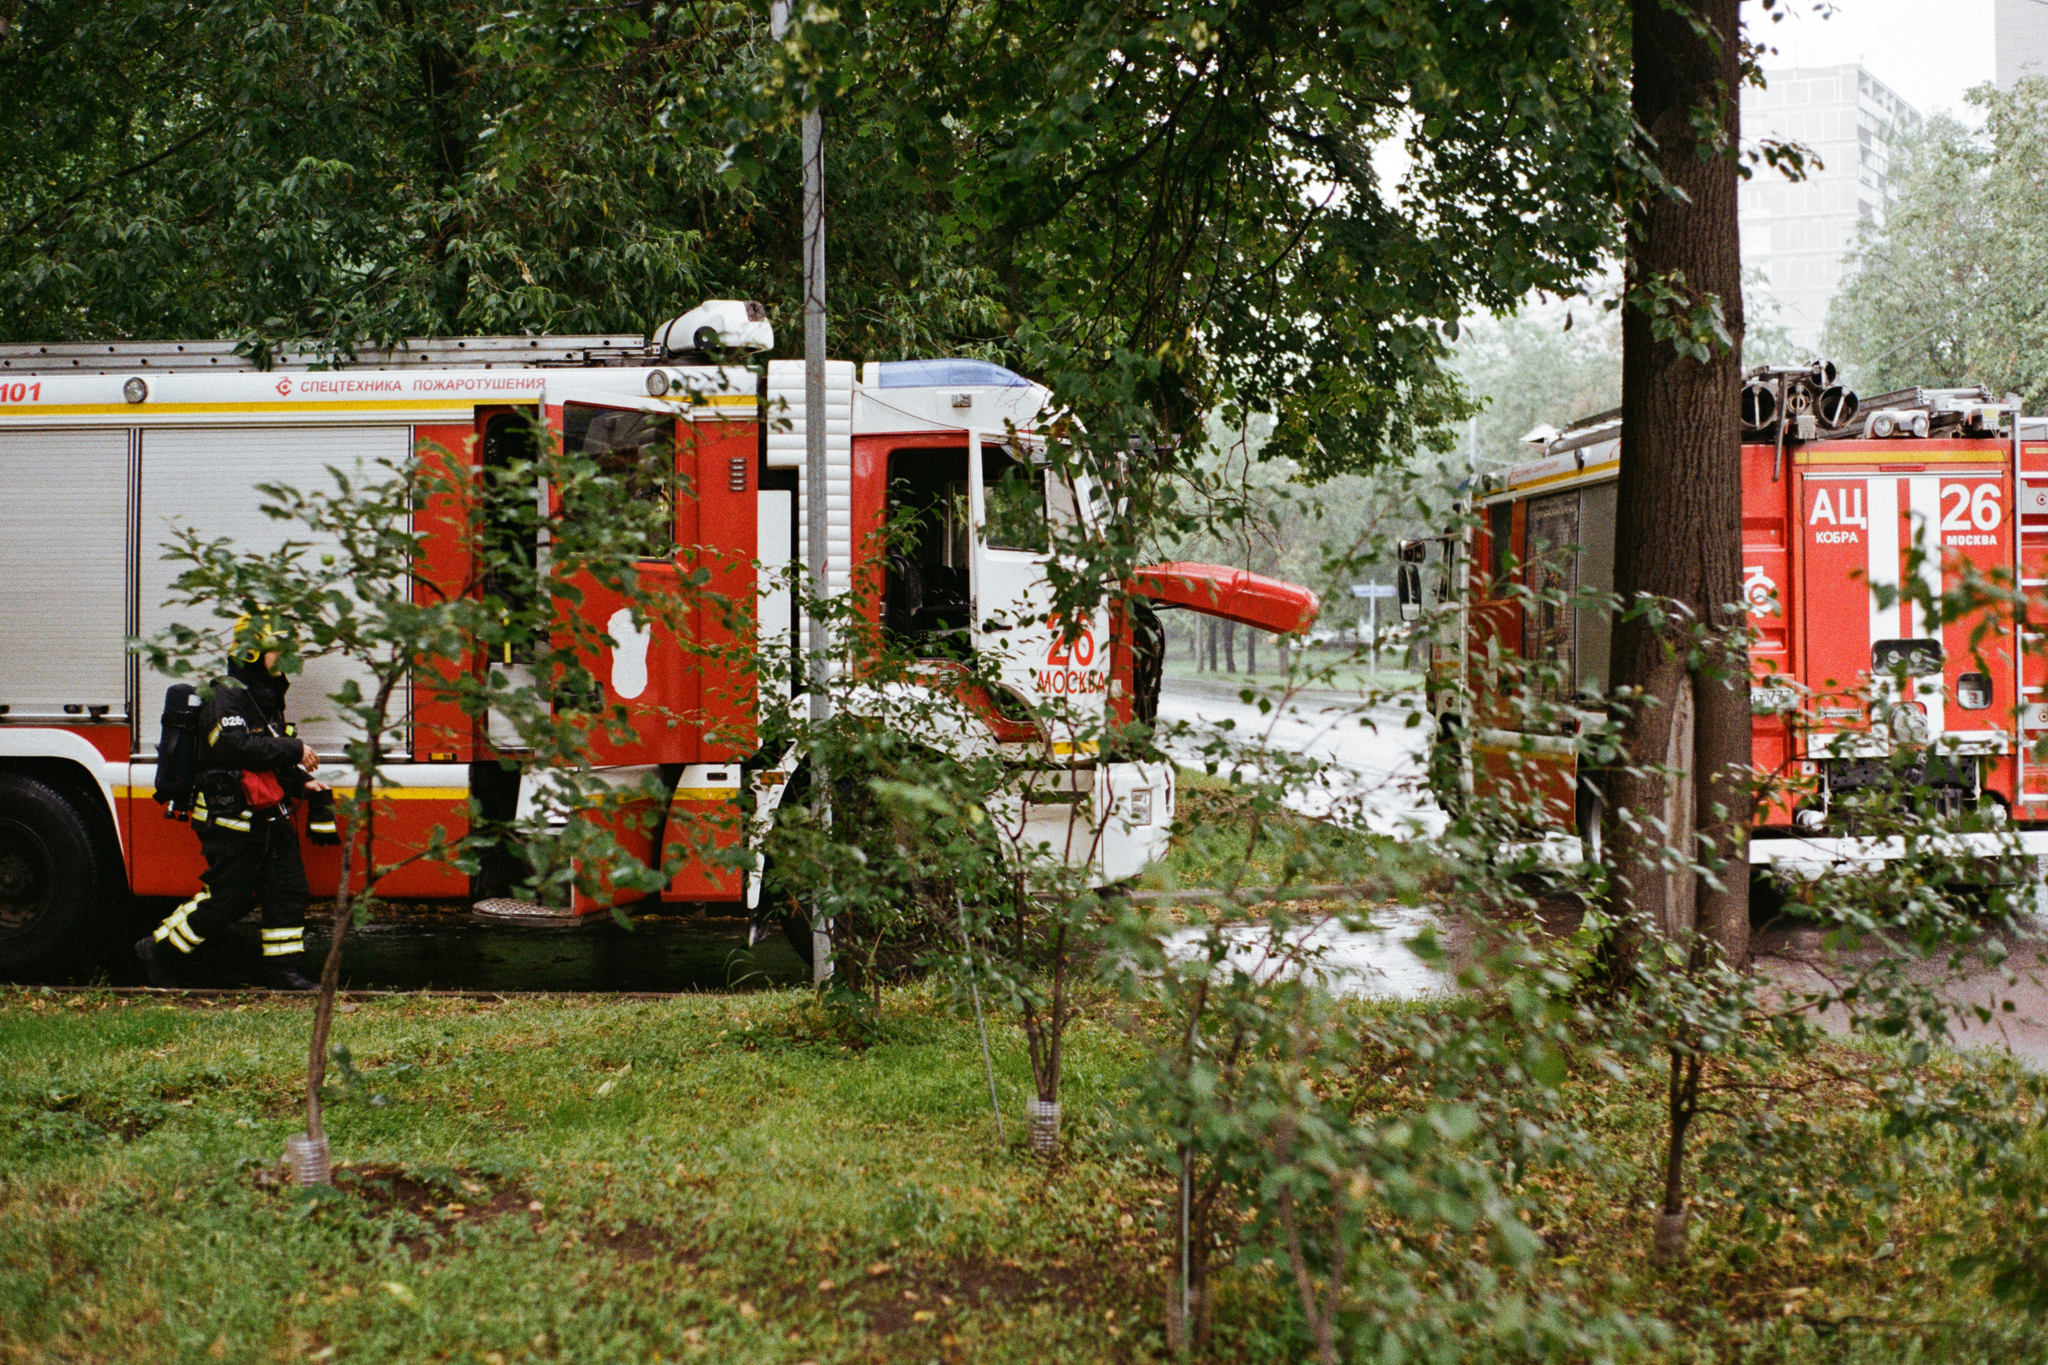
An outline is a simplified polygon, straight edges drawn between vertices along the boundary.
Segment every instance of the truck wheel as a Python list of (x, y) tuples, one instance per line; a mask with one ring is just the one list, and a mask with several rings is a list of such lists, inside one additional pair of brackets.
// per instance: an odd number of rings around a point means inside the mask
[(98, 916), (109, 882), (103, 855), (85, 819), (58, 791), (35, 777), (0, 772), (0, 972), (19, 974), (60, 968), (77, 953)]

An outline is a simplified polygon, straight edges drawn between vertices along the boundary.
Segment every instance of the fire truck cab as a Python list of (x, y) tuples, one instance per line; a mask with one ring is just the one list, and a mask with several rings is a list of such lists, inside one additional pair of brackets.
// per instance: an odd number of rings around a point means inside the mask
[[(0, 973), (40, 971), (75, 955), (125, 896), (189, 896), (203, 867), (194, 838), (152, 801), (157, 718), (165, 687), (127, 648), (173, 623), (165, 602), (178, 566), (161, 558), (172, 526), (185, 525), (260, 553), (306, 533), (265, 517), (258, 483), (326, 487), (328, 468), (371, 470), (422, 455), (474, 471), (509, 456), (536, 426), (597, 456), (664, 443), (676, 452), (675, 553), (647, 570), (668, 573), (694, 556), (718, 565), (717, 592), (748, 605), (758, 659), (800, 647), (784, 568), (805, 556), (806, 500), (827, 499), (829, 587), (938, 658), (983, 657), (1024, 703), (1060, 700), (1076, 720), (1070, 734), (983, 717), (985, 732), (953, 740), (997, 746), (1019, 771), (1057, 772), (1065, 802), (1029, 807), (1031, 829), (1101, 885), (1128, 878), (1163, 851), (1176, 804), (1170, 764), (1113, 760), (1095, 747), (1101, 724), (1143, 713), (1146, 644), (1106, 610), (1080, 627), (1047, 621), (1050, 537), (1063, 521), (1106, 515), (1088, 490), (1046, 475), (1037, 431), (1051, 413), (1047, 389), (985, 361), (947, 360), (828, 366), (826, 488), (807, 487), (801, 363), (704, 364), (707, 349), (726, 356), (767, 350), (773, 337), (759, 305), (714, 300), (643, 339), (606, 336), (427, 339), (362, 354), (345, 366), (285, 353), (260, 370), (225, 341), (0, 346), (0, 810)], [(780, 754), (756, 753), (756, 675), (695, 656), (661, 633), (614, 629), (604, 697), (648, 716), (630, 743), (601, 742), (596, 761), (623, 778), (672, 774), (671, 797), (635, 850), (658, 867), (665, 847), (702, 848), (700, 821), (727, 814), (757, 776), (768, 808), (787, 783)], [(403, 701), (401, 740), (377, 775), (380, 840), (419, 848), (432, 828), (464, 834), (474, 809), (504, 819), (533, 798), (536, 774), (500, 763), (520, 755), (509, 731), (467, 718), (420, 667)], [(291, 693), (298, 734), (335, 761), (348, 736), (324, 702), (347, 675), (344, 662), (312, 659)], [(412, 510), (430, 582), (468, 582), (465, 519), (431, 502)], [(662, 901), (754, 903), (759, 879), (690, 855)], [(456, 868), (420, 859), (379, 883), (383, 896), (467, 901), (483, 890)], [(1272, 603), (1192, 592), (1179, 580), (1138, 590), (1163, 603), (1273, 623)], [(914, 504), (933, 531), (907, 555), (880, 554), (884, 520)], [(333, 891), (339, 851), (305, 847), (316, 896)], [(1314, 595), (1292, 588), (1282, 629), (1313, 619)], [(601, 593), (578, 609), (616, 627)], [(704, 608), (699, 638), (717, 638), (721, 613)], [(578, 895), (577, 913), (607, 909)]]
[[(1772, 397), (1785, 388), (1754, 383), (1744, 405), (1749, 436), (1742, 450), (1743, 598), (1751, 631), (1753, 764), (1770, 798), (1757, 806), (1750, 861), (1803, 872), (1897, 855), (1879, 840), (1850, 838), (1830, 812), (1840, 795), (1908, 773), (1950, 812), (1973, 811), (2004, 833), (1956, 835), (1983, 852), (2048, 854), (2048, 767), (2033, 752), (2048, 726), (2048, 423), (2020, 417), (2015, 404), (1980, 390), (1904, 390), (1858, 406), (1852, 394), (1820, 423), (1813, 402), (1780, 425)], [(1439, 730), (1439, 792), (1509, 790), (1532, 827), (1593, 837), (1598, 791), (1581, 773), (1581, 733), (1604, 718), (1612, 624), (1609, 611), (1565, 599), (1612, 592), (1620, 448), (1619, 413), (1605, 413), (1542, 439), (1535, 458), (1474, 482), (1462, 530), (1404, 546), (1403, 601), (1419, 604), (1432, 576), (1441, 586), (1427, 700)], [(1969, 570), (2021, 587), (2026, 608), (2016, 613), (1985, 607), (1944, 620), (1913, 599), (1911, 576), (1936, 600)]]

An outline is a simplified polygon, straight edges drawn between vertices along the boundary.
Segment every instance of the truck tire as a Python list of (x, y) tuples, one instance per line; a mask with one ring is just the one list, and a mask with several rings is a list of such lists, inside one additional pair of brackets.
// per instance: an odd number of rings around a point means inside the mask
[(86, 819), (60, 792), (36, 777), (0, 772), (0, 972), (12, 976), (61, 969), (79, 953), (99, 919), (111, 883), (105, 857)]

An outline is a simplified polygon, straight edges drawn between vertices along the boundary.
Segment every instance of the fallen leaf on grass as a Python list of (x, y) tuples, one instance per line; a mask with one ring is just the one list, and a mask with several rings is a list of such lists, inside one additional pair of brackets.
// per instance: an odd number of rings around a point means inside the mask
[(829, 1293), (837, 1287), (835, 1280), (829, 1279), (821, 1279), (817, 1284), (817, 1290), (821, 1293)]
[(884, 1261), (878, 1261), (868, 1266), (866, 1272), (870, 1277), (879, 1277), (889, 1274), (893, 1269), (892, 1264)]
[(393, 1281), (386, 1281), (381, 1285), (390, 1295), (408, 1307), (414, 1306), (416, 1302), (413, 1291), (407, 1286), (401, 1283)]

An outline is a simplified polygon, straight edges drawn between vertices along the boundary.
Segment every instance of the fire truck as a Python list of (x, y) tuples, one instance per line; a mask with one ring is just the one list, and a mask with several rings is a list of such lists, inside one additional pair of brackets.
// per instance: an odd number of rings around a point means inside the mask
[[(1753, 765), (1761, 783), (1749, 859), (1794, 876), (1901, 855), (1900, 842), (1860, 837), (1841, 817), (1846, 794), (1910, 777), (1948, 814), (1975, 813), (1959, 845), (1986, 856), (2048, 855), (2048, 767), (2036, 754), (2048, 713), (2048, 423), (2021, 417), (2016, 401), (1975, 389), (1906, 389), (1861, 402), (1835, 383), (1834, 367), (1820, 363), (1755, 372), (1743, 392), (1742, 593), (1751, 632)], [(1462, 526), (1439, 538), (1404, 543), (1399, 588), (1405, 616), (1436, 615), (1426, 701), (1436, 724), (1434, 782), (1447, 805), (1466, 792), (1501, 794), (1535, 829), (1578, 835), (1597, 858), (1600, 790), (1582, 759), (1586, 735), (1605, 722), (1613, 617), (1590, 603), (1613, 591), (1621, 420), (1609, 411), (1564, 429), (1532, 432), (1535, 458), (1475, 480)], [(1912, 575), (1937, 599), (1970, 569), (2020, 586), (2029, 606), (2019, 613), (1985, 608), (1935, 621), (1909, 590)]]
[[(173, 623), (165, 546), (180, 525), (260, 554), (307, 533), (264, 516), (259, 483), (328, 487), (328, 467), (371, 469), (431, 452), (480, 472), (541, 429), (594, 455), (660, 445), (676, 453), (675, 560), (708, 553), (736, 568), (717, 587), (743, 610), (758, 660), (800, 648), (787, 567), (806, 558), (807, 499), (826, 499), (828, 586), (957, 670), (964, 648), (1023, 706), (984, 705), (951, 743), (994, 747), (1017, 773), (1027, 839), (1060, 850), (1098, 886), (1126, 879), (1163, 851), (1176, 804), (1173, 767), (1101, 752), (1100, 724), (1151, 718), (1162, 645), (1109, 607), (1082, 623), (1049, 621), (1048, 563), (1061, 528), (1114, 514), (1094, 488), (1047, 473), (1043, 433), (1055, 410), (1048, 389), (996, 364), (966, 358), (827, 365), (827, 486), (807, 487), (803, 365), (768, 358), (773, 332), (759, 304), (713, 300), (643, 337), (579, 336), (421, 339), (348, 360), (282, 352), (259, 368), (227, 341), (0, 346), (0, 965), (14, 975), (60, 965), (94, 942), (128, 898), (192, 895), (203, 866), (194, 837), (153, 801), (158, 711), (167, 686), (128, 647)], [(737, 838), (758, 839), (792, 782), (792, 755), (756, 751), (762, 693), (752, 672), (720, 667), (657, 628), (634, 628), (594, 593), (579, 605), (613, 649), (599, 673), (605, 697), (642, 719), (631, 742), (597, 741), (595, 761), (624, 787), (656, 773), (671, 797), (642, 823), (612, 824), (651, 868), (679, 848), (686, 857), (659, 900), (758, 907), (761, 879), (739, 859), (706, 857), (700, 822), (734, 811), (745, 788), (756, 810)], [(380, 857), (424, 847), (432, 828), (462, 837), (474, 817), (508, 820), (545, 784), (507, 726), (466, 716), (422, 663), (404, 696), (401, 737), (376, 774)], [(1194, 609), (1280, 632), (1305, 628), (1317, 610), (1313, 593), (1217, 565), (1169, 564), (1141, 571), (1126, 588), (1138, 603)], [(341, 781), (346, 730), (322, 705), (348, 675), (345, 660), (310, 658), (292, 693), (293, 721)], [(463, 583), (474, 547), (466, 517), (430, 498), (411, 510), (426, 582)], [(462, 870), (421, 858), (386, 876), (377, 892), (411, 900), (472, 900), (481, 890)], [(1004, 478), (1043, 501), (1035, 535), (997, 530), (986, 509)], [(944, 515), (944, 532), (884, 554), (882, 528), (905, 509)], [(337, 848), (304, 848), (316, 896), (334, 891)], [(1053, 701), (1098, 723), (1061, 734), (1031, 717)], [(725, 606), (703, 608), (705, 636), (731, 625)], [(610, 908), (578, 893), (575, 914)]]

